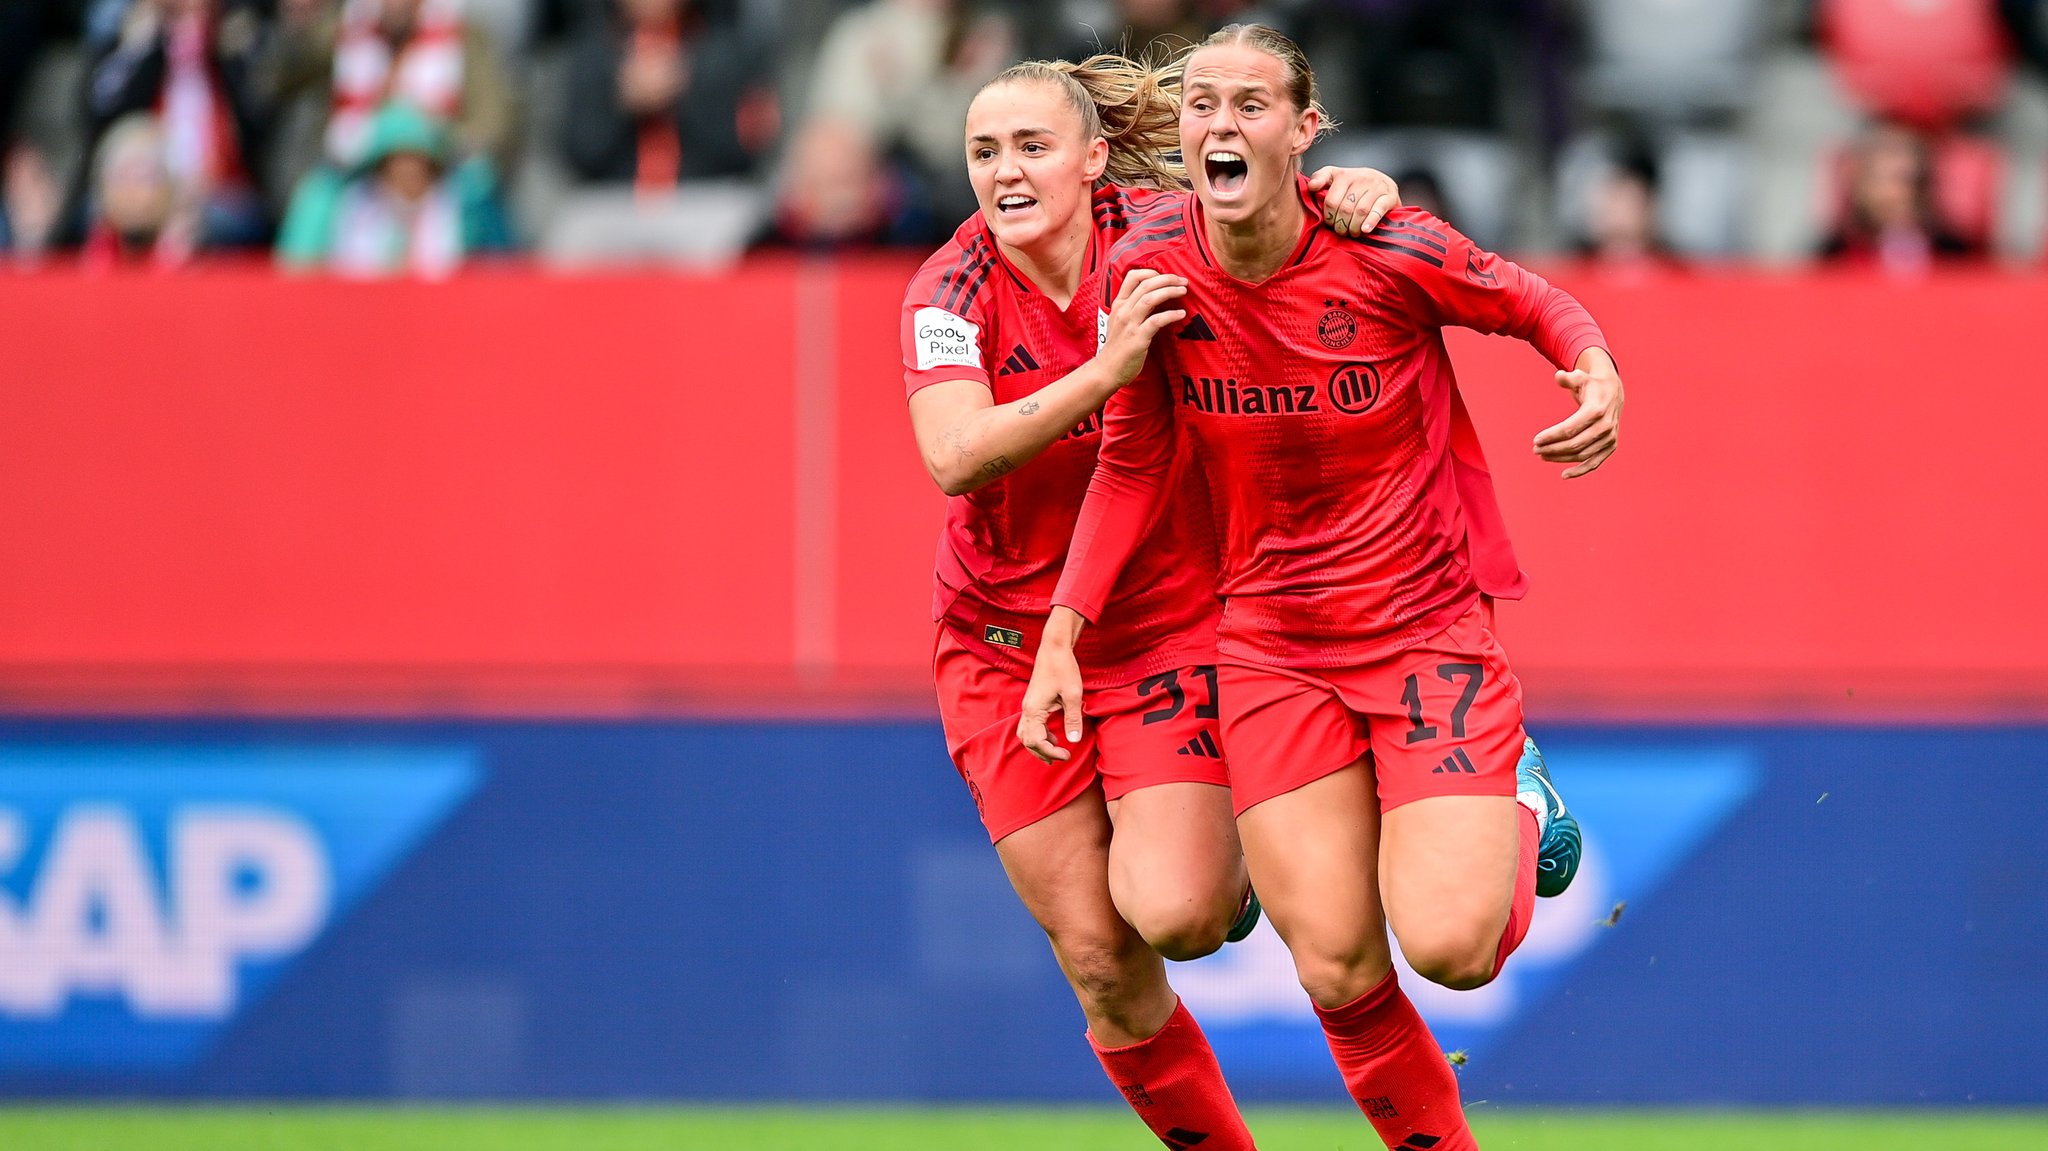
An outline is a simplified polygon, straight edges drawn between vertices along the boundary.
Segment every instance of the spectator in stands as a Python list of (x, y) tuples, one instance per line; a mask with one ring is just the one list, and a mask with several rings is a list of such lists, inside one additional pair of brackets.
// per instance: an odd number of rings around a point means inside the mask
[(1854, 150), (1843, 222), (1821, 250), (1822, 258), (1856, 265), (1877, 267), (1890, 274), (1908, 277), (1923, 274), (1934, 262), (1982, 254), (1941, 226), (1934, 211), (1931, 192), (1932, 168), (1925, 142), (1912, 130), (1896, 124), (1880, 124), (1867, 131)]
[(167, 135), (156, 118), (146, 113), (133, 113), (112, 125), (101, 137), (91, 165), (91, 199), (96, 209), (85, 240), (84, 259), (88, 267), (103, 269), (128, 266), (151, 266), (163, 271), (186, 264), (194, 252), (197, 225), (191, 201), (182, 201), (169, 163)]
[(490, 164), (479, 157), (453, 164), (449, 129), (439, 119), (405, 102), (390, 102), (375, 112), (367, 124), (356, 175), (344, 181), (327, 168), (310, 174), (295, 195), (280, 236), (277, 256), (289, 268), (323, 268), (358, 276), (414, 274), (429, 277), (445, 276), (471, 255), (510, 248), (509, 228), (498, 208)]
[(281, 0), (277, 82), (282, 93), (317, 92), (329, 107), (324, 139), (327, 159), (345, 172), (363, 161), (376, 111), (386, 100), (401, 100), (452, 126), (454, 148), (461, 158), (488, 157), (500, 173), (508, 172), (518, 133), (515, 100), (496, 48), (482, 25), (465, 20), (462, 0)]
[[(160, 161), (171, 183), (170, 199), (178, 206), (179, 243), (195, 250), (261, 246), (270, 238), (270, 214), (259, 184), (272, 106), (259, 71), (269, 31), (255, 0), (132, 0), (119, 15), (114, 36), (90, 44), (85, 101), (88, 155), (100, 156), (103, 139), (113, 125), (139, 113), (153, 116)], [(74, 182), (62, 228), (66, 239), (77, 239), (94, 210), (87, 202), (87, 173)], [(143, 137), (137, 130), (120, 150), (123, 163), (140, 169)]]
[[(885, 154), (904, 154), (936, 201), (941, 219), (960, 218), (976, 210), (971, 191), (961, 171), (961, 144), (958, 127), (979, 87), (1018, 58), (1015, 30), (1005, 15), (967, 0), (870, 0), (842, 14), (827, 31), (818, 59), (806, 118), (823, 116), (846, 122)], [(842, 145), (850, 136), (830, 130)]]
[(915, 183), (886, 164), (864, 128), (853, 121), (817, 116), (806, 123), (791, 143), (778, 194), (773, 231), (767, 242), (814, 249), (880, 244), (923, 243), (932, 231), (932, 212), (917, 200)]
[(62, 189), (41, 147), (23, 140), (6, 151), (4, 171), (0, 171), (0, 251), (4, 251), (17, 263), (34, 263), (40, 258), (52, 239), (62, 206)]
[(773, 146), (780, 126), (771, 59), (735, 22), (708, 19), (697, 0), (616, 0), (617, 20), (593, 19), (575, 48), (569, 83), (569, 114), (565, 119), (562, 148), (571, 167), (585, 182), (630, 183), (647, 193), (671, 189), (679, 180), (753, 175), (760, 158)]
[(1593, 184), (1586, 219), (1585, 256), (1605, 271), (1621, 278), (1644, 276), (1673, 264), (1658, 232), (1659, 174), (1654, 160), (1647, 148), (1628, 150), (1608, 163)]

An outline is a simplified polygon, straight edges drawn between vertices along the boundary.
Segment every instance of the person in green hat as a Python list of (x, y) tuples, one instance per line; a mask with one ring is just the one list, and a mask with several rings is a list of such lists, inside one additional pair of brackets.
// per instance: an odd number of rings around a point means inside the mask
[(279, 261), (288, 268), (325, 269), (358, 276), (418, 275), (432, 277), (448, 275), (472, 254), (510, 248), (509, 231), (497, 202), (495, 177), (488, 161), (480, 156), (451, 165), (452, 146), (446, 124), (411, 104), (393, 101), (382, 106), (372, 119), (363, 156), (353, 174), (322, 168), (308, 175), (294, 194), (276, 245)]

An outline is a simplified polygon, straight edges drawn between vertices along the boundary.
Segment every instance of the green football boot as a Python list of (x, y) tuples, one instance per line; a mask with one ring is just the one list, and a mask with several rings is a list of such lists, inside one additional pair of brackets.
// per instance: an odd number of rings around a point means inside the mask
[(1254, 930), (1260, 919), (1262, 912), (1262, 908), (1255, 891), (1247, 884), (1243, 905), (1239, 914), (1226, 935), (1226, 942), (1233, 943), (1243, 940)]
[(1582, 853), (1582, 836), (1579, 823), (1569, 811), (1553, 782), (1542, 755), (1533, 740), (1525, 737), (1524, 752), (1517, 766), (1517, 800), (1537, 815), (1540, 831), (1536, 893), (1542, 897), (1555, 897), (1569, 887), (1579, 867)]

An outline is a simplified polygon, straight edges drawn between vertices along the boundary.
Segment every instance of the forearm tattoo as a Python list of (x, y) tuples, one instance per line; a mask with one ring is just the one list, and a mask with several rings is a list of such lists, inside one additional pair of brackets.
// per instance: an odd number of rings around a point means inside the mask
[(1015, 465), (1005, 456), (998, 456), (983, 465), (980, 469), (981, 473), (992, 478), (1004, 476), (1015, 469)]
[(1019, 414), (1027, 416), (1037, 413), (1041, 408), (1040, 402), (1033, 400), (1027, 400), (1019, 407)]

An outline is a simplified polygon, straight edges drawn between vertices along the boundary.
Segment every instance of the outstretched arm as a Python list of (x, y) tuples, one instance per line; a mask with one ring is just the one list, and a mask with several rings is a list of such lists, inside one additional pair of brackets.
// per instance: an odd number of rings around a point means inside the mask
[(1022, 466), (1083, 421), (1137, 374), (1154, 334), (1186, 317), (1184, 311), (1169, 306), (1186, 291), (1186, 279), (1139, 269), (1127, 275), (1110, 309), (1105, 340), (1097, 355), (1067, 375), (1018, 400), (997, 405), (988, 384), (976, 379), (954, 379), (922, 387), (909, 398), (911, 419), (928, 472), (948, 496), (970, 493)]
[(1395, 213), (1380, 234), (1407, 257), (1393, 262), (1425, 296), (1439, 322), (1524, 339), (1556, 366), (1556, 383), (1572, 393), (1579, 406), (1570, 418), (1537, 434), (1533, 449), (1545, 461), (1570, 465), (1562, 478), (1577, 478), (1598, 469), (1617, 449), (1619, 423), (1624, 402), (1624, 387), (1602, 331), (1586, 309), (1572, 296), (1535, 273), (1481, 248), (1433, 216), (1408, 208)]

